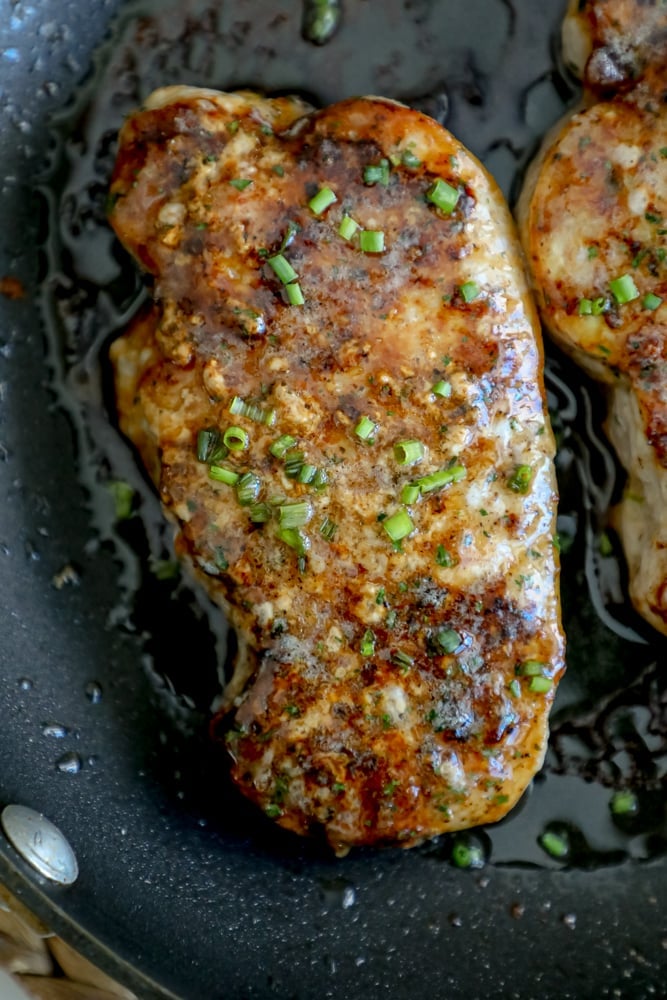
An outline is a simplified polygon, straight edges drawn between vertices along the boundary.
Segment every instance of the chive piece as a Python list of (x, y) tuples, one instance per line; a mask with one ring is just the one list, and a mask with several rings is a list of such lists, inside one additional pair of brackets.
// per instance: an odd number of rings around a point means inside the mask
[(514, 698), (518, 698), (521, 693), (521, 687), (520, 682), (516, 677), (509, 683), (508, 688), (511, 694)]
[(626, 273), (620, 277), (610, 281), (609, 286), (612, 293), (617, 303), (621, 305), (632, 301), (638, 298), (640, 294), (632, 277)]
[(238, 426), (231, 426), (225, 430), (223, 437), (223, 443), (231, 451), (241, 451), (247, 449), (249, 442), (249, 435), (246, 430)]
[(304, 463), (304, 455), (303, 451), (296, 449), (292, 449), (286, 453), (284, 460), (285, 466), (285, 473), (289, 479), (297, 479)]
[(460, 196), (460, 192), (446, 182), (441, 179), (437, 179), (433, 185), (426, 191), (426, 199), (446, 214), (451, 214), (458, 203)]
[(456, 840), (452, 848), (451, 857), (452, 862), (457, 868), (464, 869), (479, 869), (484, 867), (484, 854), (482, 849), (479, 845), (460, 838)]
[(346, 240), (350, 240), (355, 233), (361, 226), (349, 215), (344, 215), (340, 223), (338, 230), (339, 235)]
[(557, 859), (564, 859), (569, 853), (569, 843), (567, 837), (552, 831), (545, 831), (538, 839), (538, 843), (548, 854)]
[(413, 504), (419, 499), (420, 494), (420, 490), (419, 486), (413, 483), (408, 483), (403, 486), (400, 497), (401, 503), (408, 505)]
[(393, 542), (397, 542), (406, 537), (414, 530), (414, 524), (410, 516), (406, 510), (402, 509), (383, 521), (382, 524), (384, 529)]
[(462, 297), (467, 304), (473, 301), (479, 296), (480, 292), (479, 287), (475, 281), (468, 281), (460, 286), (459, 291)]
[(135, 492), (132, 486), (127, 482), (120, 480), (113, 480), (108, 483), (108, 487), (114, 500), (115, 520), (119, 521), (129, 519), (132, 515), (132, 511)]
[(277, 537), (296, 552), (300, 557), (305, 556), (308, 549), (309, 543), (307, 537), (297, 528), (280, 528), (277, 533)]
[(284, 167), (280, 164), (274, 164), (271, 169), (278, 177), (283, 177), (285, 173)]
[(440, 380), (431, 387), (431, 392), (436, 395), (445, 398), (451, 397), (452, 390), (451, 383), (443, 380)]
[(296, 281), (286, 285), (286, 294), (290, 305), (299, 306), (304, 304), (305, 300), (300, 284)]
[(610, 801), (609, 806), (612, 814), (619, 816), (637, 814), (639, 806), (637, 796), (632, 792), (628, 790), (615, 792)]
[(404, 440), (394, 444), (394, 456), (397, 463), (402, 466), (415, 464), (423, 458), (425, 451), (424, 446), (419, 440)]
[(662, 298), (652, 293), (649, 293), (644, 296), (642, 304), (645, 309), (653, 311), (657, 309), (662, 303)]
[(231, 470), (221, 466), (211, 465), (209, 469), (209, 477), (214, 480), (224, 483), (231, 486), (235, 485), (239, 479), (239, 474)]
[(403, 151), (401, 161), (404, 166), (409, 169), (416, 169), (421, 166), (422, 162), (410, 149)]
[(253, 472), (247, 472), (240, 477), (236, 483), (237, 499), (240, 505), (247, 506), (254, 504), (257, 499), (261, 489), (261, 481)]
[(285, 453), (296, 444), (296, 440), (291, 436), (286, 434), (281, 436), (269, 446), (269, 451), (274, 457), (279, 459), (284, 457)]
[(310, 482), (309, 485), (318, 490), (323, 490), (328, 484), (328, 477), (326, 471), (322, 469), (317, 469), (314, 476)]
[(546, 693), (552, 689), (553, 685), (553, 681), (549, 678), (545, 677), (536, 676), (531, 678), (529, 685), (529, 690), (534, 693)]
[(256, 523), (265, 523), (270, 521), (272, 515), (270, 507), (265, 503), (254, 503), (249, 506), (248, 514), (251, 522)]
[(308, 523), (312, 516), (312, 507), (308, 501), (304, 500), (281, 505), (278, 507), (279, 517), (279, 523), (281, 528), (298, 528)]
[(286, 285), (291, 282), (295, 281), (298, 277), (297, 273), (283, 254), (279, 253), (267, 259), (267, 262), (281, 282)]
[(272, 819), (276, 819), (283, 815), (283, 811), (279, 805), (272, 803), (268, 803), (265, 808), (264, 811), (267, 817)]
[(431, 492), (441, 488), (453, 482), (457, 482), (463, 479), (467, 473), (464, 466), (458, 464), (443, 470), (439, 470), (421, 478), (417, 482), (420, 488), (422, 494)]
[(226, 128), (231, 134), (235, 134), (238, 130), (240, 125), (240, 120), (232, 120), (226, 124)]
[(592, 300), (586, 298), (582, 298), (578, 304), (578, 315), (583, 316), (588, 315), (592, 315), (593, 311), (593, 304)]
[(253, 183), (252, 179), (231, 179), (229, 182), (231, 186), (235, 187), (237, 190), (242, 191), (244, 190)]
[(363, 657), (369, 657), (373, 655), (375, 651), (375, 642), (376, 640), (375, 635), (372, 630), (368, 629), (364, 634), (360, 644), (360, 652)]
[(241, 397), (234, 396), (229, 407), (229, 412), (233, 415), (239, 415), (258, 423), (263, 423), (270, 427), (275, 421), (276, 417), (275, 410), (266, 411), (258, 404), (244, 401)]
[(320, 527), (320, 534), (329, 542), (333, 541), (338, 528), (338, 525), (327, 517), (324, 518), (324, 519)]
[(509, 477), (507, 481), (509, 486), (515, 493), (526, 494), (529, 490), (532, 477), (532, 468), (528, 465), (519, 465)]
[(384, 158), (377, 164), (371, 164), (365, 167), (363, 173), (363, 179), (365, 184), (372, 185), (379, 183), (385, 186), (389, 184), (390, 175), (389, 164), (388, 160)]
[(379, 253), (385, 251), (385, 235), (383, 231), (373, 230), (362, 230), (359, 239), (359, 246), (362, 251), (368, 253)]
[(606, 312), (608, 307), (608, 301), (606, 297), (602, 296), (597, 298), (592, 301), (592, 315), (600, 315)]
[(407, 671), (412, 665), (413, 667), (415, 661), (413, 657), (401, 650), (397, 650), (391, 654), (391, 662), (396, 665)]
[(302, 484), (310, 484), (314, 479), (318, 470), (315, 465), (304, 463), (301, 468), (297, 477), (297, 481)]
[(516, 668), (516, 673), (522, 676), (527, 676), (531, 677), (538, 676), (543, 676), (547, 666), (544, 662), (530, 659), (519, 664)]
[(438, 544), (436, 551), (435, 560), (438, 565), (449, 568), (455, 564), (454, 560), (445, 547), (441, 544)]
[(315, 215), (321, 215), (329, 206), (337, 201), (337, 195), (328, 187), (322, 187), (308, 203), (311, 210)]
[(368, 440), (376, 430), (376, 424), (371, 419), (364, 415), (359, 421), (354, 430), (355, 434), (362, 440)]
[(435, 637), (438, 644), (445, 653), (451, 654), (461, 645), (462, 639), (459, 633), (452, 629), (444, 629), (437, 632)]
[(220, 439), (219, 431), (215, 428), (207, 428), (198, 431), (196, 451), (198, 462), (207, 463), (219, 445)]

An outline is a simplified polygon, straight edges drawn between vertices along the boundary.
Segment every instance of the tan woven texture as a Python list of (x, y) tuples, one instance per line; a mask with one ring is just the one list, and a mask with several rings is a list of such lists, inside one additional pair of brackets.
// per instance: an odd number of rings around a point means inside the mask
[(0, 967), (11, 979), (0, 980), (0, 998), (9, 994), (11, 980), (14, 986), (11, 1000), (27, 997), (42, 1000), (139, 1000), (134, 994), (111, 979), (54, 934), (4, 887), (0, 885)]

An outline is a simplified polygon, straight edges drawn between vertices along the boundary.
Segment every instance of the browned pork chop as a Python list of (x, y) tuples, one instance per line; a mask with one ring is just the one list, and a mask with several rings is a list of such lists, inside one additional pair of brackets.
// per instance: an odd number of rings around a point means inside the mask
[(303, 834), (322, 828), (337, 853), (359, 844), (398, 843), (409, 846), (443, 832), (497, 820), (513, 806), (542, 762), (548, 733), (548, 712), (564, 665), (554, 532), (553, 441), (545, 410), (540, 339), (511, 221), (499, 191), (477, 161), (449, 134), (426, 116), (378, 98), (354, 99), (311, 114), (295, 102), (172, 87), (158, 92), (124, 125), (113, 185), (112, 224), (127, 247), (155, 279), (155, 309), (112, 346), (122, 429), (138, 447), (178, 528), (177, 547), (202, 575), (239, 635), (238, 669), (226, 692), (224, 711), (234, 715), (228, 738), (233, 777), (245, 794), (282, 825)]
[(667, 55), (667, 5), (614, 0), (592, 0), (584, 9), (594, 22), (607, 25), (607, 34), (593, 34), (595, 44), (608, 45), (612, 9), (628, 29), (624, 39), (635, 55), (638, 75), (647, 66), (633, 88), (570, 117), (547, 143), (529, 175), (519, 207), (521, 229), (543, 321), (560, 345), (596, 378), (607, 385), (609, 396), (608, 434), (630, 477), (616, 519), (629, 566), (631, 599), (640, 613), (656, 628), (667, 634), (667, 239), (667, 74), (664, 68)]

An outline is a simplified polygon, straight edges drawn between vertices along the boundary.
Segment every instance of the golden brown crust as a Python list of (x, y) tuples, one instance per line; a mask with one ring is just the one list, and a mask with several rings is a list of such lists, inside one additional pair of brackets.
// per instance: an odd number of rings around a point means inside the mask
[[(541, 348), (511, 221), (494, 183), (459, 143), (427, 117), (382, 99), (350, 100), (286, 125), (290, 112), (268, 100), (189, 94), (139, 113), (125, 125), (112, 191), (117, 198), (111, 221), (122, 239), (156, 278), (157, 319), (145, 320), (113, 346), (122, 426), (147, 458), (158, 456), (160, 497), (180, 525), (179, 549), (200, 569), (237, 630), (252, 681), (235, 702), (235, 723), (228, 740), (235, 781), (282, 825), (304, 834), (321, 825), (337, 851), (361, 843), (415, 843), (438, 833), (501, 818), (515, 802), (544, 758), (549, 707), (563, 666), (554, 530), (553, 441), (545, 413)], [(258, 476), (261, 501), (274, 511), (268, 524), (254, 526), (232, 487), (212, 480), (195, 453), (198, 430), (239, 424), (248, 434), (248, 447), (221, 460), (225, 467)], [(322, 489), (293, 480), (269, 446), (284, 433), (294, 437), (306, 463), (327, 475)], [(272, 498), (306, 502), (308, 518), (300, 537), (285, 543)], [(291, 305), (267, 258), (282, 247), (304, 293), (304, 305)], [(384, 252), (366, 252), (338, 232), (343, 214), (384, 237)], [(447, 468), (450, 481), (402, 505), (403, 486)], [(444, 213), (425, 197), (437, 179), (457, 192), (454, 211)], [(415, 527), (394, 547), (384, 523), (403, 509)], [(414, 466), (397, 463), (394, 444), (418, 439), (424, 454)], [(252, 402), (273, 425), (228, 412), (234, 396)], [(309, 207), (309, 199), (326, 186), (338, 199), (319, 215)], [(373, 425), (369, 440), (354, 432), (362, 417)], [(364, 174), (368, 166), (381, 168), (377, 184)]]

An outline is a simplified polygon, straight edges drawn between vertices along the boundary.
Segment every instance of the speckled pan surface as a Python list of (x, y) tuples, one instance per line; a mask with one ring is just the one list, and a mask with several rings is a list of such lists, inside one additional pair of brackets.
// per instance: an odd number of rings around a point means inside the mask
[[(16, 802), (42, 811), (66, 833), (77, 855), (81, 876), (70, 889), (42, 884), (1, 839), (0, 877), (61, 933), (145, 997), (220, 998), (270, 997), (556, 997), (661, 995), (667, 971), (665, 768), (667, 757), (664, 644), (632, 616), (624, 599), (624, 578), (604, 516), (620, 482), (600, 429), (601, 407), (593, 389), (551, 349), (548, 382), (559, 442), (564, 621), (570, 638), (569, 670), (554, 711), (552, 746), (544, 772), (520, 807), (502, 825), (473, 832), (488, 861), (479, 871), (460, 871), (451, 865), (451, 838), (412, 851), (358, 852), (336, 861), (322, 848), (278, 831), (230, 788), (222, 761), (206, 740), (206, 712), (216, 692), (215, 658), (224, 638), (213, 618), (213, 632), (188, 587), (168, 573), (169, 549), (155, 500), (112, 421), (104, 350), (142, 296), (140, 284), (104, 224), (105, 181), (114, 158), (113, 137), (125, 113), (157, 85), (180, 82), (228, 88), (250, 84), (274, 92), (299, 91), (321, 105), (358, 93), (379, 93), (408, 102), (442, 119), (492, 170), (509, 193), (540, 136), (577, 94), (555, 57), (563, 3), (499, 0), (456, 2), (347, 0), (340, 30), (321, 48), (301, 39), (301, 3), (252, 0), (131, 3), (0, 0), (0, 277), (15, 276), (22, 285), (4, 284), (0, 312), (0, 807)], [(133, 517), (115, 521), (111, 481), (133, 486)], [(614, 818), (608, 806), (615, 790), (634, 790), (640, 809), (634, 817)], [(538, 844), (546, 829), (569, 839), (568, 858), (556, 862)]]

